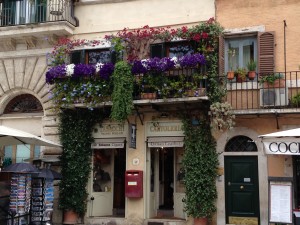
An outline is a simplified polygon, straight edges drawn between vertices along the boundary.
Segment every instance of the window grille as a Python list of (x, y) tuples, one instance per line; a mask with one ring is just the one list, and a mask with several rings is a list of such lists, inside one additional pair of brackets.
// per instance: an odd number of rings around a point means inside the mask
[(7, 105), (4, 111), (5, 114), (14, 113), (25, 113), (42, 112), (43, 110), (42, 106), (38, 99), (33, 96), (29, 94), (22, 94), (24, 95), (20, 95), (12, 99)]
[(225, 147), (225, 152), (257, 152), (257, 147), (254, 141), (248, 137), (240, 135), (241, 136), (236, 136), (229, 140)]

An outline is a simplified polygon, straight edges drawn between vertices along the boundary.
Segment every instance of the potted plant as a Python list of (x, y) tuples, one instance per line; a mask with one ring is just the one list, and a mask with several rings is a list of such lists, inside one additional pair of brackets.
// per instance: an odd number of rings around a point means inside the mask
[(207, 118), (200, 121), (197, 126), (193, 125), (191, 118), (187, 115), (183, 120), (183, 128), (185, 135), (184, 143), (185, 145), (185, 152), (183, 156), (184, 182), (186, 189), (186, 195), (183, 201), (185, 204), (185, 210), (188, 216), (194, 217), (194, 223), (199, 222), (207, 222), (212, 216), (216, 210), (215, 202), (217, 197), (216, 183), (218, 160), (218, 155), (216, 151), (216, 142), (212, 135), (209, 123)]
[(256, 76), (256, 61), (251, 59), (247, 64), (248, 74), (249, 81), (250, 80), (254, 80)]
[(234, 71), (236, 72), (234, 72), (236, 76), (237, 82), (241, 82), (240, 83), (245, 81), (246, 79), (247, 72), (245, 68), (241, 68), (239, 67)]
[(228, 51), (228, 55), (229, 67), (229, 71), (227, 73), (227, 79), (230, 80), (234, 79), (235, 74), (233, 68), (233, 60), (235, 56), (235, 50), (234, 48), (230, 48)]
[(263, 86), (263, 88), (280, 88), (285, 87), (285, 80), (283, 79), (283, 75), (280, 73), (273, 73), (269, 74), (260, 76), (260, 80), (259, 81)]

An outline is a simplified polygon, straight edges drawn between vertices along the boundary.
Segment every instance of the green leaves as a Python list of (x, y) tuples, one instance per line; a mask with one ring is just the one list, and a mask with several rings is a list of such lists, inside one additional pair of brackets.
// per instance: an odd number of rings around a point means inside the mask
[(60, 190), (59, 207), (63, 210), (73, 210), (82, 216), (86, 211), (86, 203), (88, 194), (86, 188), (91, 167), (91, 143), (93, 142), (92, 129), (97, 119), (99, 119), (103, 116), (95, 111), (90, 111), (86, 109), (78, 109), (76, 110), (65, 110), (60, 115), (59, 134), (61, 143), (63, 146), (63, 151), (61, 157), (62, 171), (61, 171), (63, 178), (59, 185)]
[(116, 62), (115, 69), (113, 75), (113, 84), (114, 88), (113, 90), (112, 99), (113, 105), (111, 111), (111, 116), (110, 114), (111, 119), (115, 120), (119, 122), (122, 122), (127, 119), (128, 115), (130, 115), (132, 111), (133, 107), (133, 97), (134, 77), (131, 73), (131, 69), (128, 63), (124, 62), (125, 61), (121, 61), (117, 63)]
[(204, 217), (211, 217), (216, 210), (215, 201), (217, 197), (216, 183), (218, 160), (218, 156), (216, 150), (216, 143), (211, 133), (209, 124), (202, 120), (199, 126), (193, 126), (189, 119), (183, 119), (185, 138), (185, 151), (183, 161), (185, 172), (185, 177), (184, 181), (186, 189), (186, 196), (184, 200), (185, 204), (185, 209), (188, 215), (195, 218)]

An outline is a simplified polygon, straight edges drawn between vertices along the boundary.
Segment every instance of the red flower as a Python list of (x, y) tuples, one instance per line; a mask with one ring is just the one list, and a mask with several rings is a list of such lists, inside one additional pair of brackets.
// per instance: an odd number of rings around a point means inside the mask
[(188, 31), (188, 30), (187, 26), (183, 26), (182, 28), (182, 32), (185, 33), (189, 32)]
[(197, 33), (193, 35), (192, 39), (195, 41), (200, 41), (201, 37), (202, 36), (198, 33)]
[(205, 39), (207, 39), (209, 35), (207, 34), (209, 33), (203, 32), (202, 34), (202, 38)]

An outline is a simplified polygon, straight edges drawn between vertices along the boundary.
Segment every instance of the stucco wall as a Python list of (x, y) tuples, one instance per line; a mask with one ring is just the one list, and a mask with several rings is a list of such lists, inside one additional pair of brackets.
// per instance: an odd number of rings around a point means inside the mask
[(133, 29), (134, 28), (139, 28), (146, 25), (154, 27), (158, 26), (183, 25), (192, 24), (207, 20), (212, 17), (215, 17), (215, 6), (213, 0), (204, 0), (200, 1), (188, 0), (163, 0), (165, 1), (157, 0), (138, 0), (134, 1), (118, 1), (118, 3), (96, 4), (97, 3), (102, 3), (108, 1), (80, 1), (88, 3), (77, 4), (75, 8), (75, 14), (79, 21), (79, 27), (76, 28), (75, 33), (77, 37), (95, 38), (104, 37), (103, 33), (109, 33), (121, 30), (126, 27)]

